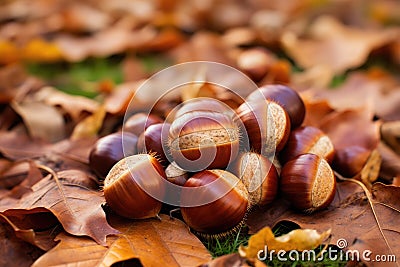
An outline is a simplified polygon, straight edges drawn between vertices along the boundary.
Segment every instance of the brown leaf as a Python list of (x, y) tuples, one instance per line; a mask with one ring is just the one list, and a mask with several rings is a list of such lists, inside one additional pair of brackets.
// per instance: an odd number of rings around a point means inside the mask
[(173, 50), (171, 54), (175, 62), (180, 63), (184, 62), (197, 61), (208, 61), (221, 63), (233, 66), (234, 64), (233, 60), (230, 59), (227, 52), (228, 48), (221, 38), (216, 34), (209, 32), (198, 32), (193, 35), (191, 39), (187, 42)]
[[(54, 214), (63, 226), (66, 231), (75, 235), (84, 235), (89, 236), (102, 245), (106, 245), (106, 236), (118, 233), (118, 231), (112, 228), (106, 221), (104, 212), (101, 206), (105, 201), (101, 192), (91, 190), (86, 187), (48, 175), (32, 187), (32, 193), (24, 195), (20, 200), (12, 200), (5, 198), (0, 201), (0, 209), (5, 216), (18, 216), (35, 212), (35, 209), (40, 212), (48, 210)], [(74, 175), (87, 175), (83, 172), (77, 173), (75, 170)], [(69, 172), (67, 171), (59, 174), (61, 178)]]
[(64, 93), (52, 87), (44, 87), (34, 95), (38, 101), (42, 101), (47, 104), (51, 106), (60, 106), (65, 112), (69, 114), (74, 121), (78, 121), (84, 111), (86, 112), (93, 113), (98, 109), (99, 103), (93, 100), (86, 97), (80, 96), (76, 96)]
[(18, 267), (25, 266), (29, 266), (38, 258), (43, 254), (43, 251), (33, 245), (29, 244), (18, 238), (9, 230), (9, 226), (6, 226), (2, 223), (0, 223), (0, 266)]
[(94, 113), (78, 123), (75, 127), (71, 135), (71, 140), (86, 139), (97, 136), (98, 132), (102, 126), (106, 113), (105, 107), (104, 106), (100, 106)]
[[(372, 149), (376, 148), (380, 139), (379, 126), (377, 122), (373, 122), (370, 113), (365, 109), (359, 109), (357, 110), (349, 110), (333, 113), (330, 117), (325, 119), (320, 125), (320, 129), (324, 131), (329, 136), (333, 143), (336, 150), (338, 150), (344, 147), (357, 145), (365, 148)], [(358, 131), (355, 135), (355, 129), (362, 129), (362, 131)]]
[(303, 125), (307, 126), (311, 126), (318, 127), (321, 123), (322, 120), (328, 115), (334, 111), (334, 110), (329, 104), (326, 100), (312, 100), (307, 97), (303, 97), (303, 99), (305, 106), (306, 110), (306, 114), (304, 120)]
[[(339, 111), (350, 109), (369, 108), (373, 114), (384, 120), (399, 120), (400, 108), (398, 104), (400, 100), (400, 86), (393, 76), (380, 70), (376, 70), (372, 69), (367, 72), (363, 72), (359, 71), (350, 73), (343, 84), (337, 88), (334, 88), (330, 90), (314, 90), (314, 98), (321, 99), (326, 99), (333, 108)], [(320, 79), (319, 75), (316, 79)]]
[[(373, 206), (377, 216), (375, 218), (369, 204), (361, 187), (357, 184), (348, 181), (338, 183), (335, 199), (331, 205), (325, 210), (309, 215), (296, 212), (291, 209), (288, 203), (279, 199), (272, 203), (269, 209), (263, 210), (258, 210), (251, 213), (247, 223), (253, 233), (265, 226), (273, 226), (282, 221), (289, 221), (297, 224), (302, 228), (312, 228), (321, 231), (331, 228), (332, 237), (331, 243), (335, 245), (338, 239), (344, 238), (349, 245), (348, 249), (353, 249), (352, 244), (357, 243), (368, 244), (362, 249), (368, 249), (372, 251), (371, 258), (378, 254), (386, 255), (394, 254), (399, 258), (400, 245), (397, 241), (400, 237), (400, 227), (397, 222), (400, 218), (397, 199), (395, 196), (400, 194), (400, 188), (396, 187), (397, 191), (381, 190), (381, 186), (372, 188), (373, 192)], [(391, 208), (391, 206), (397, 207), (397, 211)], [(385, 242), (385, 237), (388, 242)], [(370, 261), (369, 265), (372, 266)]]
[(64, 118), (56, 108), (47, 105), (40, 102), (27, 102), (21, 103), (13, 102), (12, 105), (13, 109), (22, 117), (31, 137), (51, 142), (59, 141), (65, 137), (65, 127)]
[(12, 188), (13, 189), (9, 192), (8, 196), (14, 198), (19, 198), (23, 196), (23, 195), (32, 191), (31, 187), (43, 178), (41, 171), (39, 169), (33, 161), (29, 161), (29, 171), (25, 179), (18, 185)]
[(381, 178), (384, 179), (389, 182), (395, 177), (400, 177), (400, 156), (394, 152), (391, 148), (381, 141), (378, 146), (378, 150), (382, 158), (382, 163), (380, 175)]
[(366, 188), (371, 188), (373, 182), (377, 180), (379, 176), (381, 164), (382, 162), (382, 158), (378, 150), (374, 149), (369, 156), (367, 161), (361, 171), (360, 175), (361, 181), (368, 187)]
[(14, 224), (7, 217), (0, 213), (0, 219), (7, 222), (13, 229), (14, 231), (15, 236), (45, 251), (49, 250), (56, 245), (56, 241), (55, 243), (54, 238), (59, 231), (58, 231), (54, 229), (50, 229), (46, 231), (36, 232), (32, 229), (28, 229), (24, 230), (19, 228)]
[(31, 158), (39, 157), (48, 152), (51, 151), (51, 144), (42, 140), (35, 140), (29, 137), (23, 129), (19, 128), (20, 129), (13, 129), (13, 131), (3, 132), (5, 131), (0, 132), (0, 150), (3, 155), (4, 156), (10, 159), (17, 160)]
[[(136, 91), (140, 86), (143, 81), (136, 81), (134, 82), (130, 82), (119, 85), (115, 88), (111, 94), (107, 97), (105, 101), (105, 105), (106, 111), (112, 114), (123, 115), (127, 109), (130, 102)], [(139, 99), (138, 103), (139, 107), (137, 108), (141, 109), (143, 105)], [(134, 98), (137, 100), (139, 97)], [(147, 105), (147, 103), (143, 104)]]
[(394, 121), (390, 122), (382, 123), (381, 128), (381, 133), (383, 141), (384, 141), (395, 151), (400, 155), (400, 121)]
[(309, 39), (300, 39), (295, 34), (288, 32), (282, 36), (281, 41), (286, 52), (303, 68), (309, 68), (317, 66), (329, 67), (337, 74), (342, 73), (348, 69), (360, 66), (365, 62), (371, 51), (394, 41), (398, 35), (398, 29), (393, 29), (373, 30), (359, 29), (346, 26), (333, 17), (321, 16), (312, 25), (310, 31)]
[(28, 162), (12, 162), (1, 158), (0, 162), (1, 166), (0, 179), (0, 187), (3, 188), (10, 189), (22, 182), (26, 177), (26, 174), (29, 172), (30, 166)]
[(176, 219), (172, 219), (165, 215), (161, 215), (161, 221), (155, 218), (151, 219), (133, 221), (113, 216), (110, 220), (111, 225), (120, 231), (120, 235), (107, 238), (107, 247), (100, 246), (90, 239), (81, 237), (72, 236), (62, 232), (55, 240), (61, 241), (56, 247), (40, 258), (35, 262), (33, 266), (52, 266), (64, 264), (91, 266), (110, 266), (114, 263), (129, 260), (136, 259), (144, 266), (196, 266), (205, 262), (209, 261), (211, 257), (206, 249), (198, 239), (192, 234), (184, 223)]

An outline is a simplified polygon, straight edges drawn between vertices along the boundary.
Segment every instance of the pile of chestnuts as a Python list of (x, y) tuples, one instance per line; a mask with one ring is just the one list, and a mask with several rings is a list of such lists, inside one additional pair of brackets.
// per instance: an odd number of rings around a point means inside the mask
[(97, 175), (104, 180), (104, 195), (109, 206), (119, 215), (135, 219), (149, 218), (157, 216), (161, 209), (162, 203), (171, 198), (178, 201), (174, 204), (180, 208), (183, 219), (191, 229), (200, 234), (212, 235), (227, 232), (242, 224), (251, 208), (255, 206), (266, 207), (280, 194), (290, 202), (293, 207), (304, 212), (312, 212), (326, 208), (332, 201), (335, 195), (336, 179), (330, 165), (334, 157), (334, 147), (328, 136), (319, 129), (311, 126), (302, 126), (305, 115), (305, 106), (297, 92), (285, 85), (266, 85), (252, 92), (239, 107), (234, 110), (218, 100), (210, 98), (199, 98), (184, 102), (164, 120), (157, 115), (140, 113), (134, 114), (125, 122), (122, 131), (100, 138), (91, 151), (89, 159), (90, 166)]

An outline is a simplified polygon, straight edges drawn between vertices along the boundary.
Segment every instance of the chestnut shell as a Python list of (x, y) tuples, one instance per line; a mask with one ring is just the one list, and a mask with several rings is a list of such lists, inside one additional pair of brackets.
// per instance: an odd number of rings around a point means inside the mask
[(264, 206), (272, 202), (276, 197), (278, 189), (278, 182), (279, 176), (276, 168), (269, 159), (255, 152), (242, 152), (229, 168), (244, 184), (249, 194), (249, 200), (252, 205)]
[(96, 174), (100, 179), (104, 179), (107, 175), (110, 170), (113, 166), (115, 164), (124, 157), (127, 156), (133, 155), (137, 153), (137, 142), (138, 138), (135, 134), (118, 132), (103, 137), (98, 140), (94, 145), (90, 153), (89, 158), (89, 166)]
[(334, 147), (330, 139), (323, 131), (318, 128), (311, 126), (304, 126), (296, 129), (292, 130), (290, 134), (287, 142), (284, 148), (279, 155), (281, 162), (284, 163), (302, 154), (310, 153), (318, 155), (325, 158), (330, 164), (334, 157), (335, 152)]
[[(210, 203), (204, 205), (193, 207), (181, 207), (181, 211), (184, 221), (194, 230), (200, 233), (209, 234), (219, 234), (231, 230), (241, 223), (245, 216), (248, 208), (248, 196), (243, 184), (236, 176), (227, 171), (221, 170), (206, 170), (197, 173), (187, 180), (184, 187), (201, 187), (212, 183), (218, 180), (219, 182), (212, 185), (207, 192), (208, 196), (212, 197), (220, 195), (218, 199)], [(187, 198), (200, 197), (205, 196), (187, 195), (183, 193), (181, 197), (183, 203)], [(229, 191), (222, 196), (221, 192)]]
[(178, 166), (190, 172), (215, 168), (225, 168), (237, 156), (239, 149), (239, 126), (226, 114), (208, 111), (193, 111), (184, 114), (177, 118), (171, 125), (169, 133), (169, 146), (171, 156)]
[(166, 194), (162, 180), (166, 178), (163, 167), (153, 156), (146, 154), (137, 154), (120, 160), (110, 171), (104, 182), (104, 194), (106, 201), (113, 211), (124, 217), (135, 219), (141, 219), (154, 217), (161, 211), (162, 202), (150, 196), (147, 192), (156, 192), (160, 195)]
[(128, 118), (125, 122), (123, 126), (123, 131), (125, 132), (129, 132), (138, 136), (144, 131), (151, 125), (164, 122), (163, 121), (163, 119), (156, 115), (152, 114), (140, 113), (136, 113)]
[(137, 144), (137, 149), (139, 153), (155, 153), (160, 162), (163, 166), (167, 166), (169, 163), (167, 156), (168, 152), (168, 136), (170, 125), (169, 123), (158, 123), (150, 125), (139, 137)]
[(280, 189), (284, 198), (288, 199), (293, 207), (295, 208), (309, 213), (326, 208), (334, 199), (336, 191), (336, 180), (333, 172), (326, 160), (319, 156), (314, 154), (303, 154), (286, 163), (282, 169), (280, 181)]
[(260, 99), (257, 101), (243, 103), (236, 111), (241, 122), (241, 134), (242, 138), (248, 138), (252, 149), (257, 152), (268, 157), (275, 152), (281, 151), (284, 147), (289, 137), (291, 127), (290, 124), (290, 120), (286, 111), (281, 106), (274, 102), (268, 100)]
[(248, 101), (253, 101), (262, 98), (273, 101), (277, 103), (283, 107), (287, 112), (291, 122), (292, 129), (299, 127), (303, 123), (305, 116), (305, 106), (303, 101), (297, 92), (291, 88), (284, 85), (274, 84), (272, 85), (265, 85), (261, 87), (257, 90), (251, 93), (246, 99)]

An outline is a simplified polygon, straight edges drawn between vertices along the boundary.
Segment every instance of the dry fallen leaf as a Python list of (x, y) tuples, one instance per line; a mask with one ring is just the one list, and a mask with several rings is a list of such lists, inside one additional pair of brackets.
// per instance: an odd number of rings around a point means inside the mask
[(29, 266), (43, 253), (42, 250), (18, 238), (10, 231), (9, 226), (4, 226), (6, 225), (0, 222), (0, 248), (1, 246), (0, 255), (0, 266), (18, 267), (25, 266)]
[(300, 251), (307, 250), (311, 250), (322, 244), (323, 240), (324, 242), (330, 234), (330, 230), (325, 231), (320, 234), (315, 230), (311, 229), (297, 229), (279, 237), (275, 237), (270, 227), (265, 227), (257, 232), (257, 233), (250, 237), (247, 247), (241, 246), (239, 249), (239, 254), (243, 257), (250, 258), (255, 258), (259, 257), (259, 251), (263, 251), (267, 247), (269, 252), (273, 250), (277, 252), (281, 250), (288, 251), (295, 250)]
[[(331, 244), (335, 244), (340, 239), (345, 239), (348, 245), (347, 249), (356, 249), (352, 246), (355, 242), (366, 245), (362, 248), (372, 250), (371, 259), (376, 255), (389, 255), (393, 254), (400, 258), (400, 245), (397, 241), (400, 237), (400, 228), (397, 222), (400, 219), (399, 204), (396, 200), (400, 194), (399, 187), (387, 188), (383, 185), (372, 186), (372, 205), (374, 208), (376, 216), (374, 214), (362, 188), (358, 184), (348, 181), (338, 183), (335, 199), (327, 209), (310, 215), (296, 212), (292, 210), (287, 202), (277, 198), (266, 210), (259, 209), (250, 214), (247, 223), (250, 229), (253, 233), (266, 226), (273, 226), (282, 221), (287, 221), (292, 222), (298, 225), (302, 228), (312, 228), (321, 231), (331, 228)], [(371, 266), (372, 262), (366, 264)]]
[[(31, 187), (32, 193), (25, 194), (20, 200), (4, 198), (0, 201), (0, 210), (3, 215), (22, 218), (27, 214), (50, 211), (56, 216), (66, 231), (72, 234), (81, 236), (84, 235), (89, 236), (102, 245), (106, 245), (106, 236), (119, 233), (107, 223), (104, 212), (101, 205), (105, 202), (104, 197), (101, 192), (95, 191), (78, 184), (74, 184), (67, 180), (58, 179), (52, 175), (49, 175)], [(74, 172), (74, 175), (78, 175), (86, 176), (84, 172), (80, 171), (79, 173)], [(69, 172), (58, 173), (61, 177)], [(17, 221), (12, 222), (18, 225)]]
[(121, 232), (120, 235), (107, 237), (107, 247), (101, 246), (97, 244), (92, 240), (87, 238), (68, 235), (67, 233), (62, 233), (55, 238), (60, 242), (56, 247), (38, 259), (32, 266), (53, 266), (65, 264), (73, 265), (96, 266), (110, 266), (114, 263), (135, 259), (142, 266), (158, 266), (161, 264), (164, 266), (197, 266), (211, 260), (211, 256), (202, 244), (189, 230), (185, 224), (177, 219), (172, 219), (165, 215), (161, 215), (161, 221), (155, 218), (143, 220), (131, 220), (115, 217), (110, 217), (110, 224)]
[(42, 87), (37, 93), (36, 91), (35, 97), (38, 101), (42, 101), (47, 104), (53, 106), (59, 106), (68, 114), (69, 114), (74, 121), (78, 121), (84, 111), (91, 113), (94, 113), (99, 107), (99, 103), (94, 100), (81, 96), (76, 96), (64, 93), (52, 87)]
[(317, 66), (329, 67), (333, 70), (335, 74), (340, 74), (351, 68), (357, 67), (363, 64), (366, 60), (371, 51), (388, 44), (394, 41), (399, 33), (399, 29), (367, 30), (346, 26), (333, 17), (326, 16), (318, 18), (311, 26), (308, 39), (301, 39), (293, 33), (287, 32), (282, 36), (281, 41), (286, 52), (303, 68), (309, 68)]
[(87, 117), (76, 125), (70, 137), (72, 141), (80, 139), (86, 139), (97, 136), (98, 133), (103, 124), (104, 119), (106, 115), (106, 111), (104, 106), (100, 106), (93, 114)]
[(51, 106), (44, 104), (40, 102), (29, 102), (21, 103), (13, 102), (12, 105), (13, 109), (22, 117), (27, 128), (32, 138), (40, 139), (45, 141), (52, 142), (59, 141), (64, 138), (66, 134), (65, 129), (65, 124), (64, 119), (61, 113), (55, 108)]

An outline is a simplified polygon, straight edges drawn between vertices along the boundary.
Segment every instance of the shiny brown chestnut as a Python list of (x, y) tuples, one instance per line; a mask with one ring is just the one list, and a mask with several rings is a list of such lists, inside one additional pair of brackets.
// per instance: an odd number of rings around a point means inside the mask
[(320, 156), (326, 159), (329, 163), (333, 160), (335, 152), (333, 144), (328, 136), (321, 130), (315, 127), (311, 126), (303, 126), (305, 127), (300, 127), (291, 131), (290, 135), (285, 147), (278, 156), (283, 164), (299, 155), (309, 153), (315, 154)]
[(165, 170), (166, 177), (169, 182), (170, 180), (170, 182), (180, 186), (183, 186), (188, 179), (189, 177), (189, 173), (179, 167), (175, 162), (173, 162), (169, 164)]
[(137, 144), (137, 149), (139, 153), (154, 153), (159, 160), (162, 165), (167, 166), (169, 162), (166, 155), (168, 152), (168, 144), (167, 144), (170, 125), (169, 123), (158, 123), (149, 126), (143, 133), (139, 136)]
[(299, 127), (303, 123), (305, 115), (305, 106), (303, 101), (297, 92), (291, 88), (287, 86), (283, 85), (274, 84), (272, 85), (266, 85), (261, 87), (250, 94), (246, 99), (246, 101), (255, 101), (261, 98), (264, 98), (268, 100), (273, 101), (277, 103), (283, 107), (287, 112), (291, 122), (292, 129)]
[(151, 125), (164, 122), (163, 121), (163, 119), (156, 115), (143, 113), (141, 112), (142, 113), (137, 113), (129, 117), (125, 122), (122, 129), (125, 132), (129, 132), (138, 136), (146, 129)]
[(132, 155), (137, 153), (137, 142), (138, 138), (135, 134), (118, 132), (102, 137), (96, 142), (91, 150), (89, 157), (89, 164), (90, 168), (94, 171), (99, 178), (104, 179), (112, 167), (116, 163), (124, 157)]
[(225, 168), (237, 156), (239, 149), (239, 126), (233, 121), (231, 117), (226, 114), (208, 111), (193, 111), (184, 114), (174, 120), (170, 127), (169, 136), (169, 146), (171, 156), (178, 166), (190, 172), (194, 172), (210, 168)]
[(227, 171), (214, 169), (216, 170), (205, 170), (195, 174), (187, 180), (184, 187), (199, 188), (205, 188), (197, 194), (190, 192), (183, 191), (181, 197), (181, 203), (188, 203), (193, 198), (206, 200), (209, 199), (215, 200), (206, 204), (192, 207), (181, 207), (181, 212), (184, 220), (190, 228), (201, 234), (212, 235), (222, 234), (230, 231), (241, 224), (245, 217), (248, 207), (248, 196), (247, 191), (243, 183), (234, 175)]
[(359, 146), (349, 146), (336, 151), (335, 156), (333, 162), (333, 168), (341, 174), (346, 177), (353, 177), (360, 173), (367, 162), (367, 161), (371, 154), (372, 150)]
[(120, 160), (110, 171), (104, 182), (104, 195), (107, 203), (113, 211), (122, 216), (133, 219), (140, 219), (149, 218), (157, 216), (161, 209), (162, 203), (148, 194), (147, 192), (156, 192), (156, 195), (162, 195), (164, 190), (162, 179), (166, 178), (163, 168), (156, 158), (147, 154), (137, 154)]
[(251, 206), (257, 205), (264, 206), (272, 202), (277, 195), (278, 187), (278, 174), (276, 169), (269, 159), (255, 152), (245, 152), (240, 154), (230, 167), (230, 168), (235, 175), (243, 182), (249, 194), (249, 199)]
[(328, 162), (320, 156), (313, 154), (303, 154), (293, 159), (285, 164), (282, 169), (280, 181), (280, 189), (284, 198), (286, 198), (291, 204), (295, 208), (305, 212), (309, 213), (326, 208), (334, 199), (336, 187), (336, 180), (333, 172)]
[(242, 133), (242, 138), (248, 138), (251, 147), (257, 152), (267, 156), (273, 156), (274, 153), (282, 150), (289, 136), (291, 126), (290, 125), (290, 120), (286, 111), (281, 106), (274, 102), (269, 100), (259, 99), (258, 101), (246, 102), (241, 105), (236, 111), (245, 129), (241, 129)]

